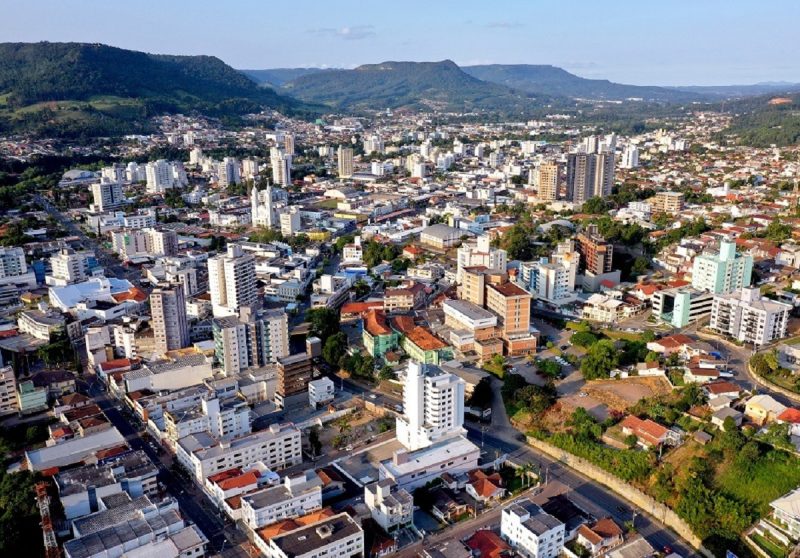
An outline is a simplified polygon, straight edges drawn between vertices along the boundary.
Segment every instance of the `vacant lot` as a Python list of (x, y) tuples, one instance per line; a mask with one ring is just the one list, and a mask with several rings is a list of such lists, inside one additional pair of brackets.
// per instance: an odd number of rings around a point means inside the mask
[[(606, 406), (613, 411), (624, 412), (643, 398), (647, 398), (671, 392), (671, 387), (665, 379), (660, 377), (635, 377), (619, 380), (603, 380), (587, 382), (583, 389), (587, 395), (582, 399), (588, 399), (592, 403), (599, 403)], [(584, 405), (577, 406), (584, 406), (588, 410), (590, 406)]]

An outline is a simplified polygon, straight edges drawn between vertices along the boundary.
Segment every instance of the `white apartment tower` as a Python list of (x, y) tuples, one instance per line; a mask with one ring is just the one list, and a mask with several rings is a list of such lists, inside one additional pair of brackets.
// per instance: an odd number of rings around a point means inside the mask
[(162, 285), (154, 289), (150, 296), (150, 303), (156, 353), (162, 354), (168, 351), (184, 348), (189, 345), (189, 332), (184, 291), (182, 284)]
[(240, 167), (239, 162), (236, 158), (230, 157), (226, 157), (217, 165), (218, 184), (223, 187), (233, 184), (239, 184), (241, 181)]
[(505, 250), (491, 247), (489, 235), (481, 235), (476, 238), (476, 242), (465, 243), (457, 250), (457, 270), (456, 279), (459, 284), (463, 279), (463, 269), (475, 266), (484, 266), (490, 269), (497, 270), (505, 272), (507, 265), (507, 253)]
[(414, 361), (410, 361), (407, 371), (404, 388), (404, 414), (396, 420), (397, 439), (410, 451), (427, 447), (439, 441), (465, 434), (463, 426), (465, 385), (464, 381), (456, 375), (443, 372), (439, 367)]
[(292, 155), (289, 154), (280, 149), (273, 148), (271, 151), (271, 161), (273, 181), (276, 185), (286, 186), (291, 184), (291, 175)]
[(627, 169), (633, 169), (639, 167), (639, 151), (637, 146), (632, 144), (628, 144), (622, 154), (621, 167)]
[(112, 181), (103, 177), (100, 182), (91, 185), (91, 189), (94, 203), (90, 210), (96, 213), (103, 213), (118, 208), (126, 202), (121, 182), (117, 181)]
[(792, 309), (791, 305), (775, 301), (762, 297), (758, 288), (743, 288), (728, 294), (719, 294), (714, 297), (711, 314), (710, 328), (719, 333), (735, 338), (741, 342), (761, 346), (786, 336), (789, 315)]
[(696, 289), (717, 294), (725, 294), (750, 285), (752, 276), (753, 260), (752, 256), (748, 254), (737, 254), (735, 243), (729, 240), (722, 240), (720, 244), (719, 252), (715, 254), (706, 253), (696, 256), (693, 263), (692, 276), (692, 286)]
[(145, 170), (147, 185), (147, 193), (162, 193), (167, 189), (175, 187), (173, 176), (173, 169), (171, 164), (165, 160), (161, 159), (154, 162), (147, 163)]
[(337, 153), (338, 169), (338, 174), (339, 178), (351, 178), (354, 172), (354, 153), (352, 147), (339, 146)]
[(280, 359), (289, 355), (288, 315), (282, 310), (267, 310), (253, 311), (250, 307), (246, 306), (241, 309), (239, 316), (228, 316), (214, 319), (211, 324), (215, 345), (215, 356), (218, 363), (223, 366), (226, 375), (235, 374), (245, 369), (275, 363)]
[(56, 254), (50, 257), (50, 261), (52, 270), (48, 284), (65, 285), (84, 281), (88, 278), (87, 269), (87, 254), (82, 252), (76, 252), (68, 248), (63, 248)]
[(290, 237), (295, 235), (301, 230), (302, 222), (300, 213), (297, 207), (289, 207), (282, 211), (279, 216), (281, 234), (285, 237)]
[(240, 245), (234, 244), (229, 244), (226, 253), (208, 259), (209, 285), (213, 314), (217, 317), (237, 314), (242, 306), (251, 305), (256, 302), (257, 295), (255, 283), (255, 261), (254, 256), (244, 253)]

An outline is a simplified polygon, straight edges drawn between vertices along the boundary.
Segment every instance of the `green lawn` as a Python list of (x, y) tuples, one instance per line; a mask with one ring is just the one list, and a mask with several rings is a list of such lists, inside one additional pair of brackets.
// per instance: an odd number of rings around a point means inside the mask
[(751, 539), (763, 550), (773, 558), (784, 558), (788, 555), (786, 549), (778, 545), (765, 537), (754, 533), (751, 535)]
[(724, 492), (743, 502), (747, 502), (756, 507), (762, 516), (766, 516), (769, 512), (769, 503), (800, 485), (800, 460), (796, 457), (780, 450), (771, 450), (764, 455), (753, 465), (749, 474), (744, 477), (739, 467), (728, 467), (723, 469), (715, 480), (715, 484)]
[(621, 339), (629, 341), (637, 341), (641, 339), (641, 334), (636, 333), (626, 332), (607, 329), (601, 331), (602, 334), (612, 339), (616, 340)]

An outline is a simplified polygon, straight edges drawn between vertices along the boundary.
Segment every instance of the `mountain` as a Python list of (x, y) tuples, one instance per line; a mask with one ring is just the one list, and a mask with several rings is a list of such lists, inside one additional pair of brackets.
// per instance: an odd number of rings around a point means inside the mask
[(800, 143), (800, 92), (787, 95), (767, 95), (736, 100), (728, 102), (724, 105), (725, 111), (734, 114), (730, 126), (716, 137), (720, 140), (733, 135), (738, 143), (754, 147), (768, 147), (772, 145), (782, 146), (793, 145)]
[(640, 86), (619, 84), (606, 80), (582, 78), (557, 67), (549, 65), (533, 65), (521, 64), (513, 65), (493, 64), (485, 65), (466, 66), (462, 68), (468, 74), (479, 79), (534, 94), (569, 97), (575, 99), (610, 100), (623, 100), (631, 98), (639, 98), (649, 101), (682, 103), (702, 100), (702, 94), (654, 86)]
[(398, 62), (394, 61), (363, 65), (351, 70), (331, 70), (303, 75), (283, 84), (281, 91), (304, 101), (324, 104), (336, 109), (347, 109), (351, 110), (392, 108), (429, 109), (464, 111), (490, 110), (505, 113), (527, 111), (553, 100), (548, 95), (534, 96), (504, 86), (483, 81), (467, 74), (451, 60), (436, 62)]
[(213, 116), (237, 115), (267, 107), (289, 112), (306, 109), (301, 103), (263, 87), (215, 57), (155, 55), (97, 44), (43, 42), (39, 43), (0, 43), (0, 130), (24, 130), (46, 135), (89, 135), (125, 133), (146, 128), (148, 117), (164, 113), (196, 111)]
[(279, 87), (290, 81), (305, 75), (318, 73), (331, 70), (320, 68), (273, 68), (275, 69), (255, 70), (241, 70), (239, 71), (257, 83)]
[(800, 83), (784, 82), (765, 82), (748, 85), (701, 86), (682, 86), (670, 87), (670, 89), (694, 93), (721, 98), (738, 98), (783, 93), (788, 93), (800, 91)]

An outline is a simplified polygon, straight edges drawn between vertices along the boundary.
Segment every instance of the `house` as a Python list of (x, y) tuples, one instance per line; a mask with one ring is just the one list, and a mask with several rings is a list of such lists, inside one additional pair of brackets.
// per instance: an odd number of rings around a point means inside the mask
[(481, 529), (476, 532), (464, 542), (470, 549), (474, 555), (480, 558), (499, 558), (507, 556), (511, 556), (511, 548), (501, 537), (491, 530), (487, 529)]
[(759, 425), (764, 425), (773, 421), (786, 410), (786, 407), (768, 395), (755, 395), (746, 402), (744, 414), (749, 420)]
[(620, 423), (623, 433), (628, 436), (632, 435), (637, 437), (638, 443), (644, 447), (658, 446), (666, 442), (668, 430), (667, 428), (649, 419), (642, 420), (635, 416), (629, 415)]
[(742, 391), (741, 388), (732, 382), (723, 380), (710, 383), (704, 385), (703, 388), (704, 393), (711, 399), (722, 396), (727, 396), (736, 399), (740, 396)]
[(742, 422), (743, 414), (729, 407), (725, 407), (718, 410), (711, 416), (711, 423), (717, 426), (724, 431), (724, 423), (727, 418), (732, 418), (736, 426), (739, 427)]
[(404, 489), (398, 488), (396, 483), (390, 479), (384, 479), (365, 486), (364, 501), (374, 520), (382, 529), (388, 533), (396, 529), (413, 525), (413, 511), (414, 507), (412, 495)]
[(591, 552), (592, 556), (596, 556), (623, 543), (623, 530), (610, 518), (603, 518), (590, 525), (581, 525), (578, 532), (576, 541)]
[(735, 400), (735, 399), (729, 396), (725, 395), (720, 395), (708, 399), (707, 406), (714, 412), (715, 412), (723, 408), (731, 407)]
[(542, 510), (564, 524), (564, 541), (569, 541), (575, 538), (581, 525), (589, 524), (593, 519), (591, 515), (577, 505), (565, 495), (562, 494), (551, 497), (541, 506)]
[(469, 472), (470, 481), (466, 486), (466, 492), (476, 500), (480, 502), (485, 503), (502, 499), (506, 493), (506, 489), (502, 486), (503, 480), (499, 473), (495, 473), (488, 475), (481, 470), (478, 470)]
[(697, 366), (688, 366), (684, 368), (684, 382), (689, 383), (694, 383), (703, 384), (714, 381), (719, 379), (720, 375), (719, 371), (713, 368), (705, 368)]
[(633, 539), (628, 542), (613, 549), (605, 554), (605, 558), (648, 558), (656, 556), (656, 550), (643, 538), (639, 537)]
[(680, 354), (684, 353), (686, 348), (693, 343), (693, 339), (683, 334), (675, 334), (647, 343), (647, 349), (661, 354), (668, 355), (675, 353)]
[(666, 370), (662, 367), (658, 361), (653, 361), (649, 362), (636, 363), (636, 370), (639, 376), (663, 376), (666, 374)]
[(773, 517), (783, 525), (786, 532), (794, 539), (800, 539), (800, 487), (771, 502), (770, 505)]
[(800, 410), (793, 408), (788, 408), (776, 417), (776, 422), (780, 424), (787, 424), (788, 428), (789, 434), (793, 436), (800, 436)]
[(467, 504), (448, 489), (441, 488), (437, 488), (430, 494), (434, 502), (430, 513), (443, 522), (448, 523), (455, 520), (460, 517), (468, 511)]

